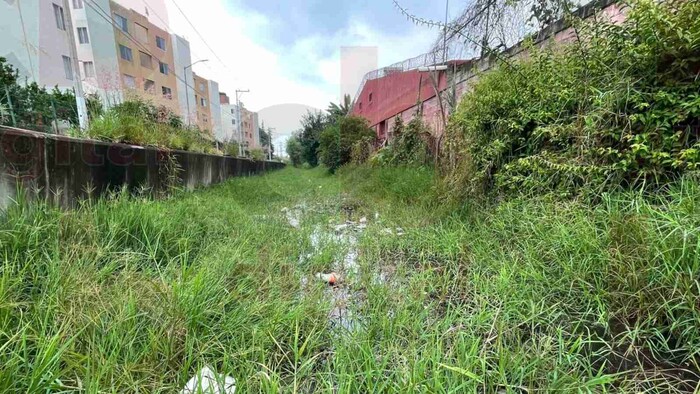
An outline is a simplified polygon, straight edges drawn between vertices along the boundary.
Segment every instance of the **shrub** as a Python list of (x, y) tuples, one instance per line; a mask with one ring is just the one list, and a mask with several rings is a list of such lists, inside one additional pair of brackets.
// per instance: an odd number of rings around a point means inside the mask
[(421, 166), (431, 163), (431, 156), (429, 146), (429, 142), (432, 138), (431, 133), (420, 117), (416, 116), (405, 127), (401, 118), (397, 117), (396, 121), (392, 130), (395, 137), (377, 158), (375, 164), (403, 166)]
[(73, 130), (73, 135), (79, 137), (86, 137), (113, 142), (155, 146), (165, 148), (191, 151), (203, 153), (220, 153), (215, 148), (212, 141), (204, 134), (196, 128), (184, 127), (181, 119), (171, 110), (164, 106), (156, 106), (141, 100), (134, 100), (122, 103), (112, 108), (92, 121), (88, 129), (84, 132)]
[(225, 155), (235, 157), (239, 156), (240, 151), (238, 142), (234, 141), (235, 140), (232, 140), (225, 142), (222, 149)]
[(700, 81), (697, 77), (700, 67), (700, 3), (685, 1), (655, 2), (648, 0), (634, 0), (627, 21), (618, 25), (607, 22), (575, 24), (581, 40), (560, 48), (530, 49), (529, 59), (505, 64), (483, 75), (461, 102), (448, 127), (449, 154), (456, 156), (458, 165), (450, 169), (448, 186), (454, 194), (555, 191), (563, 196), (619, 187), (660, 186), (686, 172), (696, 170), (700, 162), (698, 131), (700, 127)]
[(286, 152), (290, 160), (292, 165), (297, 167), (302, 165), (304, 161), (303, 154), (303, 148), (298, 134), (293, 134), (287, 141), (286, 148)]
[(375, 138), (371, 137), (364, 137), (354, 143), (351, 149), (351, 162), (355, 164), (363, 164), (369, 159), (372, 154), (374, 147), (373, 145)]
[(253, 160), (260, 161), (265, 160), (265, 154), (263, 150), (259, 148), (255, 148), (250, 150), (250, 155)]
[(374, 141), (375, 137), (374, 131), (370, 128), (366, 119), (355, 116), (351, 116), (338, 119), (337, 123), (326, 128), (321, 134), (319, 142), (319, 159), (332, 173), (341, 166), (350, 162), (351, 158), (351, 151), (354, 144), (359, 141)]

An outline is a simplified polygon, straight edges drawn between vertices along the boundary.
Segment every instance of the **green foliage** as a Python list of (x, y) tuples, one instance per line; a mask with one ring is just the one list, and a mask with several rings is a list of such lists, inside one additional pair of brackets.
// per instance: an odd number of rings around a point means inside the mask
[(357, 141), (352, 145), (351, 152), (351, 162), (354, 164), (362, 164), (368, 161), (372, 154), (374, 150), (374, 143), (377, 138), (371, 137), (363, 137)]
[(239, 156), (240, 151), (240, 147), (237, 141), (233, 140), (231, 140), (224, 143), (223, 142), (223, 146), (222, 150), (224, 154), (230, 156), (235, 157)]
[(338, 121), (325, 129), (320, 136), (319, 151), (320, 161), (328, 168), (330, 172), (334, 172), (341, 166), (350, 162), (353, 145), (360, 141), (373, 142), (375, 138), (375, 133), (369, 126), (367, 120), (361, 117), (350, 116), (338, 119)]
[(259, 148), (255, 148), (250, 150), (250, 157), (254, 160), (258, 161), (262, 161), (266, 159), (265, 154), (263, 150)]
[(350, 95), (346, 94), (343, 98), (343, 102), (339, 104), (334, 103), (330, 103), (327, 110), (330, 121), (333, 122), (337, 121), (339, 119), (348, 115), (352, 109), (352, 99)]
[(55, 132), (55, 121), (64, 121), (75, 127), (78, 123), (78, 119), (75, 95), (72, 91), (62, 91), (55, 87), (51, 90), (41, 87), (36, 82), (20, 84), (19, 74), (17, 69), (10, 65), (4, 57), (0, 57), (0, 103), (8, 112), (7, 116), (0, 116), (0, 124), (9, 125), (14, 124), (18, 127), (47, 132)]
[(155, 106), (151, 103), (140, 100), (130, 100), (116, 106), (107, 111), (100, 117), (91, 122), (88, 129), (83, 133), (74, 131), (76, 137), (86, 137), (109, 141), (143, 145), (150, 145), (165, 148), (184, 150), (205, 153), (218, 153), (210, 140), (196, 128), (184, 128), (181, 119), (168, 108), (164, 106)]
[(576, 22), (576, 29), (581, 40), (561, 47), (542, 49), (530, 48), (530, 57), (485, 73), (462, 100), (448, 127), (448, 152), (457, 164), (449, 169), (448, 186), (453, 195), (520, 192), (554, 192), (565, 195), (593, 192), (617, 187), (660, 186), (684, 173), (697, 170), (700, 162), (698, 131), (700, 124), (700, 31), (700, 3), (687, 1), (654, 2), (649, 0), (634, 0), (627, 21), (620, 24), (601, 22)]
[(300, 136), (295, 133), (287, 140), (286, 147), (286, 152), (293, 166), (297, 167), (301, 166), (304, 162), (304, 153), (302, 145), (300, 140)]
[(432, 138), (430, 131), (419, 116), (415, 116), (405, 127), (401, 118), (397, 117), (392, 130), (394, 137), (390, 142), (388, 146), (382, 149), (372, 160), (373, 164), (400, 166), (421, 166), (431, 164), (431, 155), (429, 147), (429, 142)]
[(302, 154), (304, 161), (312, 167), (318, 166), (319, 161), (318, 152), (321, 133), (328, 124), (326, 117), (322, 112), (312, 112), (310, 111), (302, 117), (301, 123), (302, 127), (298, 134), (300, 143), (302, 148)]

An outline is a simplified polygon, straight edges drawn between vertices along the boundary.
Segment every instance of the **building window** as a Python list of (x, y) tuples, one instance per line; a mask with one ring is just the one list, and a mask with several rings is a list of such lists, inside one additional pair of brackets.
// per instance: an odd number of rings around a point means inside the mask
[(232, 119), (232, 125), (235, 125), (236, 123), (235, 119)]
[(165, 75), (168, 75), (169, 73), (169, 68), (168, 64), (161, 62), (159, 62), (159, 68), (161, 73)]
[(155, 92), (155, 82), (151, 80), (147, 79), (145, 79), (144, 82), (144, 91), (149, 93), (154, 94)]
[(88, 32), (86, 27), (78, 27), (77, 29), (79, 41), (80, 44), (89, 44), (89, 39)]
[(152, 69), (152, 59), (151, 55), (148, 54), (140, 51), (139, 53), (140, 55), (140, 62), (141, 66), (147, 68)]
[(84, 77), (87, 78), (95, 77), (95, 73), (94, 64), (92, 61), (83, 62)]
[(362, 110), (362, 102), (359, 102), (359, 109)]
[(114, 19), (119, 29), (126, 33), (128, 33), (128, 22), (126, 18), (120, 15), (115, 13), (114, 15)]
[(235, 114), (234, 109), (231, 109), (231, 114)]
[(172, 92), (170, 88), (163, 86), (162, 87), (162, 94), (164, 98), (166, 98), (170, 100), (172, 100)]
[(134, 35), (140, 43), (148, 43), (148, 29), (145, 27), (135, 22), (134, 27)]
[(200, 98), (200, 104), (202, 107), (206, 107), (207, 106), (207, 102), (205, 98)]
[(371, 93), (369, 93), (369, 100), (367, 101), (371, 102), (373, 97), (373, 94)]
[(56, 24), (57, 28), (61, 30), (66, 30), (65, 24), (64, 13), (63, 8), (53, 3), (53, 7)]
[(166, 50), (166, 43), (165, 39), (159, 36), (156, 36), (156, 43), (157, 47), (164, 51)]
[(73, 0), (73, 8), (76, 9), (82, 9), (83, 7), (83, 0)]
[(121, 59), (131, 62), (133, 59), (132, 51), (131, 48), (121, 45), (119, 45)]
[(67, 56), (62, 56), (63, 60), (64, 70), (65, 74), (65, 78), (69, 80), (73, 80), (73, 74), (71, 58)]
[(199, 88), (200, 91), (205, 91), (206, 88), (204, 83), (200, 83), (199, 86), (200, 90)]
[(130, 75), (126, 74), (123, 75), (124, 84), (127, 88), (134, 89), (136, 86), (136, 82), (134, 77)]

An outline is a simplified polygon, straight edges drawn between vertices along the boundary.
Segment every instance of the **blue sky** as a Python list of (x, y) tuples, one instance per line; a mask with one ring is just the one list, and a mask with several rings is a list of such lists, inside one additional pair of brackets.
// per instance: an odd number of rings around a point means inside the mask
[[(219, 81), (221, 90), (231, 93), (238, 87), (252, 90), (243, 97), (247, 106), (256, 111), (275, 104), (296, 103), (324, 109), (330, 100), (338, 101), (340, 70), (339, 54), (341, 46), (378, 46), (379, 67), (424, 53), (438, 34), (436, 30), (414, 25), (405, 19), (394, 6), (392, 0), (325, 1), (321, 0), (177, 0), (180, 5), (221, 61), (217, 59), (187, 23), (179, 12), (170, 5), (171, 0), (166, 0), (171, 28), (191, 41), (194, 58), (210, 58), (209, 62), (194, 67), (195, 71), (204, 76)], [(445, 12), (445, 1), (399, 0), (402, 6), (423, 17), (442, 20)], [(469, 0), (451, 0), (450, 15), (454, 15)]]

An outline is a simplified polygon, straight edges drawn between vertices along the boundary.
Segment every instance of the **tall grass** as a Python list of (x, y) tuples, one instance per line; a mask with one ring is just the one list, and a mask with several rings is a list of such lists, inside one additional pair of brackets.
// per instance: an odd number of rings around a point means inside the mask
[[(176, 392), (204, 364), (237, 379), (240, 392), (551, 392), (692, 392), (697, 389), (700, 340), (700, 240), (700, 188), (689, 178), (653, 198), (639, 194), (610, 194), (595, 207), (574, 201), (560, 202), (543, 197), (524, 197), (495, 204), (445, 208), (437, 199), (430, 170), (343, 168), (337, 176), (327, 176), (324, 170), (287, 169), (262, 177), (237, 179), (219, 186), (158, 201), (123, 196), (86, 203), (74, 211), (64, 212), (40, 205), (13, 206), (0, 219), (0, 392)], [(347, 199), (356, 202), (355, 219), (366, 215), (369, 225), (359, 240), (360, 277), (346, 285), (353, 294), (349, 307), (360, 322), (355, 330), (341, 332), (328, 321), (328, 288), (311, 280), (314, 272), (329, 270), (345, 250), (331, 241), (308, 263), (299, 259), (310, 250), (311, 232), (346, 220), (341, 208)], [(281, 208), (306, 205), (300, 229), (290, 229)], [(406, 235), (385, 234), (401, 226)]]

